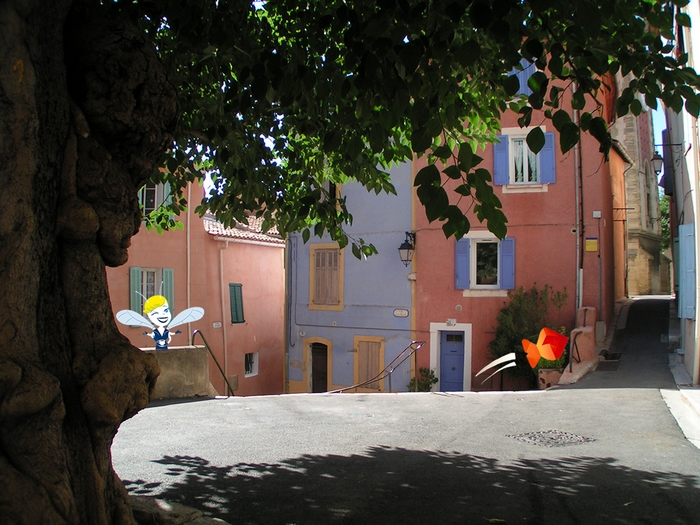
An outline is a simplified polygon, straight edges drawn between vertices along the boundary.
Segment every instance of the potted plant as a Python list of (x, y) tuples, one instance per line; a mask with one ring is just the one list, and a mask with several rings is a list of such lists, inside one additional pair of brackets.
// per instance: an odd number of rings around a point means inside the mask
[(434, 384), (438, 383), (438, 379), (432, 369), (424, 368), (419, 368), (419, 373), (417, 378), (412, 378), (408, 385), (408, 390), (411, 392), (430, 392)]

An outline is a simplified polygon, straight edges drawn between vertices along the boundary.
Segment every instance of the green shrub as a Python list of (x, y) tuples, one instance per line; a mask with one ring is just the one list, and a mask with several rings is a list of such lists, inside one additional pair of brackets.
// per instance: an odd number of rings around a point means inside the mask
[[(521, 287), (509, 293), (509, 302), (502, 308), (497, 317), (497, 325), (495, 329), (495, 338), (487, 345), (491, 356), (495, 359), (512, 352), (516, 353), (516, 367), (507, 369), (511, 374), (529, 379), (535, 386), (536, 380), (536, 371), (531, 368), (522, 346), (523, 338), (536, 343), (541, 329), (547, 327), (565, 333), (566, 327), (555, 328), (550, 316), (550, 307), (554, 306), (558, 310), (559, 324), (561, 326), (561, 310), (565, 304), (568, 296), (566, 290), (562, 292), (555, 292), (549, 285), (545, 285), (540, 291), (535, 283), (528, 291)], [(559, 362), (563, 366), (565, 359), (565, 354), (556, 361), (548, 361), (541, 359), (538, 368), (556, 367)], [(552, 366), (546, 366), (548, 362)]]
[[(419, 368), (419, 373), (418, 378), (411, 378), (411, 379), (408, 385), (408, 390), (412, 392), (414, 391), (423, 392), (430, 392), (433, 385), (438, 383), (438, 379), (435, 375), (433, 369), (423, 368)], [(417, 382), (417, 389), (416, 386), (416, 380)]]

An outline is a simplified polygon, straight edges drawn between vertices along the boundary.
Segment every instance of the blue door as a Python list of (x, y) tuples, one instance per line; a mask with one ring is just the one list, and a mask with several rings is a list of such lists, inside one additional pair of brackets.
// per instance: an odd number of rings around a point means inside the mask
[(464, 387), (464, 332), (457, 332), (441, 331), (440, 342), (440, 375), (439, 379), (440, 391), (446, 392), (453, 391), (463, 391)]

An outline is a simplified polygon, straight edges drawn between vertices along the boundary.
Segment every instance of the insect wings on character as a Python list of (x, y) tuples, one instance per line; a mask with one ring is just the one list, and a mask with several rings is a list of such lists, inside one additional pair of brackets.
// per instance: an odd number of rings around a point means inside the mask
[[(204, 313), (203, 308), (195, 307), (184, 310), (173, 318), (166, 297), (159, 295), (154, 295), (144, 302), (144, 312), (147, 318), (132, 310), (121, 310), (116, 314), (116, 318), (120, 323), (131, 326), (141, 326), (152, 329), (153, 333), (144, 332), (144, 335), (148, 335), (154, 339), (156, 350), (166, 350), (172, 338), (170, 330), (178, 326), (201, 319)], [(174, 334), (182, 333), (178, 330)]]

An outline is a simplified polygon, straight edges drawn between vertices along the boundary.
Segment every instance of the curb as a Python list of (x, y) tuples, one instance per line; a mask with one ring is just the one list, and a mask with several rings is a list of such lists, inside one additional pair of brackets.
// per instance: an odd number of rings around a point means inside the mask
[(207, 517), (199, 510), (178, 503), (165, 501), (156, 497), (144, 496), (131, 496), (130, 501), (134, 517), (137, 523), (141, 525), (229, 525), (228, 523), (218, 518)]

